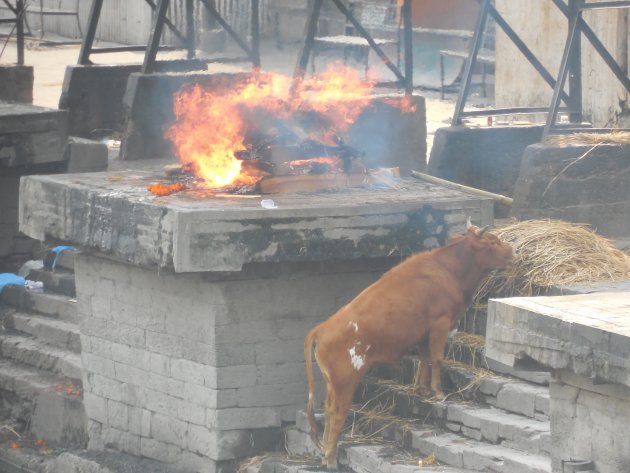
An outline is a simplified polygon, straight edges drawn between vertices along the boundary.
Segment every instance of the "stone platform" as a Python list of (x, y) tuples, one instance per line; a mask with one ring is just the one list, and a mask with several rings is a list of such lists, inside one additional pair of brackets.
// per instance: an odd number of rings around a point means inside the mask
[(20, 207), (21, 229), (34, 238), (66, 242), (81, 249), (74, 262), (81, 333), (85, 409), (89, 420), (89, 447), (98, 450), (111, 448), (173, 464), (189, 470), (217, 471), (227, 463), (271, 447), (280, 440), (282, 423), (294, 420), (295, 412), (305, 404), (307, 392), (302, 342), (308, 330), (344, 305), (405, 255), (444, 244), (450, 235), (464, 231), (467, 215), (478, 225), (492, 224), (492, 201), (416, 181), (403, 181), (399, 189), (356, 188), (337, 192), (264, 195), (274, 200), (277, 209), (263, 209), (260, 196), (215, 195), (191, 190), (158, 199), (145, 190), (162, 172), (140, 169), (117, 172), (29, 177), (22, 179)]
[(545, 367), (551, 370), (554, 376), (550, 392), (551, 400), (550, 407), (553, 472), (561, 472), (563, 462), (580, 461), (594, 461), (594, 471), (601, 473), (630, 471), (630, 439), (620, 433), (626, 431), (630, 416), (630, 292), (601, 292), (590, 294), (528, 298), (515, 298), (490, 301), (487, 331), (486, 355), (511, 366), (538, 369)]

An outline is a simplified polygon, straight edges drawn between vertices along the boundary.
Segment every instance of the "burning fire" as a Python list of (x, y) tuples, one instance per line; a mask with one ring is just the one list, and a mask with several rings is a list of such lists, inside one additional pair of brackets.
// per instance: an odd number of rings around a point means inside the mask
[[(254, 185), (264, 174), (252, 166), (245, 166), (239, 154), (248, 151), (259, 135), (283, 135), (282, 130), (329, 145), (335, 145), (339, 134), (345, 133), (369, 103), (374, 84), (362, 80), (355, 70), (334, 64), (319, 75), (302, 81), (298, 90), (289, 93), (290, 78), (276, 74), (253, 74), (249, 82), (222, 89), (205, 90), (201, 85), (185, 87), (177, 93), (174, 99), (175, 122), (164, 135), (172, 142), (176, 153), (184, 167), (191, 170), (204, 181), (204, 185), (209, 188), (219, 188), (235, 185)], [(317, 115), (317, 126), (307, 127), (300, 123), (300, 116)]]

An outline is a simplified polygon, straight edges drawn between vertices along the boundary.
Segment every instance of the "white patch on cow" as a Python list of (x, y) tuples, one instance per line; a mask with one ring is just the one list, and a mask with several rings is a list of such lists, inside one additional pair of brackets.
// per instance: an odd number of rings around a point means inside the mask
[(366, 352), (370, 350), (369, 349), (371, 348), (371, 345), (367, 345), (365, 352), (366, 350)]
[(455, 328), (449, 332), (448, 337), (448, 338), (452, 338), (457, 332), (458, 331), (457, 327)]
[(359, 326), (358, 328), (358, 323), (354, 321), (350, 321), (348, 324), (348, 325), (353, 327), (356, 334), (357, 332), (358, 334)]
[(365, 357), (356, 353), (356, 347), (351, 347), (348, 351), (350, 355), (352, 365), (355, 370), (360, 370), (365, 363)]
[(313, 393), (309, 393), (308, 398), (309, 400), (313, 400)]

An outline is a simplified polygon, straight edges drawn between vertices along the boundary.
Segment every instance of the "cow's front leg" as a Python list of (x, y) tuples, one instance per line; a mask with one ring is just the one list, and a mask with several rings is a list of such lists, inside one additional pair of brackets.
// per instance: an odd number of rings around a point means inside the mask
[(448, 317), (443, 317), (430, 326), (429, 348), (431, 361), (431, 389), (437, 399), (444, 399), (445, 396), (442, 390), (441, 381), (441, 366), (443, 361), (446, 342), (450, 329), (451, 323)]

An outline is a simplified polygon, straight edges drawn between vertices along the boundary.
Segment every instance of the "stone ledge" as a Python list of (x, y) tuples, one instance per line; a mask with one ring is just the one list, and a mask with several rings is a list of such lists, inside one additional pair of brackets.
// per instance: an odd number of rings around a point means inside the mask
[(630, 324), (627, 318), (627, 308), (630, 303), (630, 292), (611, 292), (552, 297), (518, 298), (490, 300), (489, 311), (486, 355), (511, 366), (532, 362), (557, 370), (565, 370), (606, 383), (616, 383), (630, 387)]
[(103, 253), (116, 260), (147, 267), (173, 268), (175, 272), (240, 271), (248, 263), (320, 262), (339, 260), (351, 261), (391, 256), (392, 252), (406, 256), (414, 252), (445, 244), (449, 235), (464, 230), (467, 215), (481, 225), (492, 224), (492, 201), (453, 190), (414, 181), (405, 181), (401, 189), (376, 190), (371, 188), (351, 189), (336, 193), (277, 194), (272, 196), (278, 208), (270, 210), (261, 207), (258, 197), (244, 199), (237, 196), (211, 197), (200, 196), (193, 191), (160, 198), (152, 196), (145, 187), (161, 177), (159, 173), (138, 170), (115, 173), (85, 173), (79, 179), (73, 175), (30, 176), (22, 179), (20, 189), (20, 230), (38, 240), (54, 239)]

